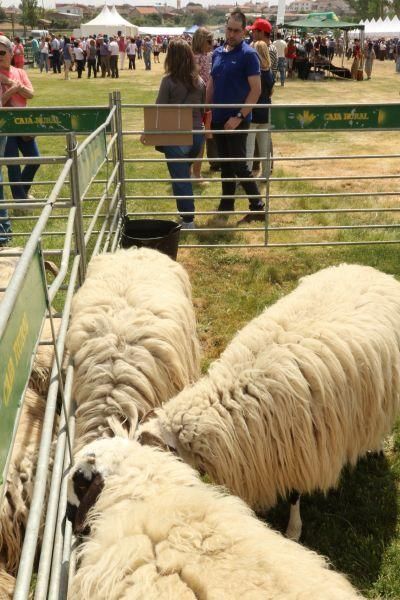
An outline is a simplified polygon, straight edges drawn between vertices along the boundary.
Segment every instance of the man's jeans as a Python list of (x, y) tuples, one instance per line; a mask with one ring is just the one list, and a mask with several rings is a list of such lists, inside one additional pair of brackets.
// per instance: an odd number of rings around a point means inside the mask
[[(172, 185), (174, 196), (176, 197), (177, 207), (184, 221), (189, 222), (193, 221), (195, 208), (193, 194), (193, 190), (191, 181), (173, 181)], [(193, 134), (193, 145), (189, 146), (163, 146), (162, 150), (168, 160), (174, 158), (178, 159), (187, 158), (189, 159), (197, 157), (203, 144), (204, 134)], [(167, 166), (172, 179), (190, 179), (191, 176), (190, 169), (192, 161), (188, 160), (187, 162), (168, 162)], [(183, 213), (192, 213), (186, 215)]]
[[(12, 231), (11, 226), (10, 220), (8, 218), (8, 214), (7, 209), (0, 208), (0, 245), (6, 244), (10, 241), (10, 237), (3, 235)], [(7, 139), (6, 137), (0, 136), (0, 157), (3, 157), (6, 145)], [(0, 202), (4, 200), (4, 189), (3, 185), (0, 185)], [(1, 167), (0, 168), (0, 183), (3, 181)]]
[[(243, 179), (251, 178), (252, 174), (248, 167), (246, 159), (246, 145), (249, 122), (243, 121), (237, 129), (241, 133), (218, 134), (214, 134), (215, 139), (218, 151), (218, 157), (223, 158), (243, 158), (243, 161), (221, 162), (222, 196), (218, 210), (225, 211), (229, 211), (234, 210), (235, 195), (236, 187), (236, 181), (224, 181), (224, 178), (237, 178), (241, 184), (247, 195), (256, 197), (249, 198), (249, 205), (251, 210), (259, 210), (263, 205), (258, 187), (255, 181), (244, 181)], [(224, 129), (224, 123), (212, 122), (212, 130), (220, 130)]]
[[(13, 199), (18, 201), (26, 201), (34, 177), (40, 165), (25, 165), (23, 169), (18, 165), (7, 166), (9, 182), (27, 182), (24, 184), (16, 184), (10, 185)], [(27, 140), (19, 136), (8, 136), (5, 152), (5, 157), (18, 157), (20, 152), (25, 157), (36, 157), (40, 156), (38, 147), (34, 138)]]

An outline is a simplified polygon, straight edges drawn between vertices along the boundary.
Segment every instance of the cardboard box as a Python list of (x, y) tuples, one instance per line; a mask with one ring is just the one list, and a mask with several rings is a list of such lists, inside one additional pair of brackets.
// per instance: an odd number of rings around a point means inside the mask
[[(179, 133), (179, 131), (189, 131), (193, 129), (193, 125), (192, 108), (183, 107), (179, 108), (173, 106), (169, 107), (144, 107), (144, 128), (145, 140), (148, 145), (169, 146), (193, 145), (193, 133)], [(149, 131), (158, 131), (154, 134), (147, 133)]]

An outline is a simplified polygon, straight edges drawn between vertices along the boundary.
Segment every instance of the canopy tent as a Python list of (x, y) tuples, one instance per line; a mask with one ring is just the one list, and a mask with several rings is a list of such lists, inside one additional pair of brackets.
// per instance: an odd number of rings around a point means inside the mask
[(194, 25), (189, 28), (185, 30), (185, 33), (191, 34), (191, 35), (195, 33), (199, 27), (198, 25)]
[(387, 16), (383, 21), (380, 17), (378, 20), (372, 19), (373, 20), (360, 21), (359, 27), (362, 25), (364, 25), (365, 36), (370, 38), (373, 37), (400, 37), (400, 19), (396, 16), (391, 19)]
[(154, 26), (150, 27), (144, 26), (138, 29), (139, 34), (143, 35), (158, 36), (156, 35), (167, 36), (179, 36), (186, 32), (184, 27), (172, 27)]
[(130, 23), (120, 15), (114, 5), (111, 10), (105, 4), (100, 13), (92, 20), (87, 23), (81, 25), (80, 32), (82, 36), (89, 36), (95, 34), (97, 35), (101, 33), (109, 35), (116, 35), (120, 30), (124, 36), (132, 36), (137, 35), (138, 29), (136, 26)]
[(308, 29), (318, 30), (323, 29), (340, 29), (344, 30), (359, 29), (363, 29), (363, 26), (355, 23), (340, 21), (336, 14), (333, 12), (316, 12), (308, 14), (305, 18), (295, 21), (285, 22), (285, 28)]

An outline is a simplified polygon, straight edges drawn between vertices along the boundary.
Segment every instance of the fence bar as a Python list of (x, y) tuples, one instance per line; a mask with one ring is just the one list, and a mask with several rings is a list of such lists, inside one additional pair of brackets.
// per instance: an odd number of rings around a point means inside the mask
[(86, 275), (86, 249), (84, 237), (80, 190), (77, 147), (76, 136), (72, 133), (67, 134), (67, 147), (69, 155), (72, 161), (71, 174), (71, 195), (72, 205), (76, 207), (77, 213), (74, 221), (75, 225), (75, 241), (77, 254), (79, 254), (82, 258), (79, 267), (79, 284), (82, 285)]
[[(65, 563), (63, 554), (64, 544), (71, 544), (72, 525), (65, 517), (67, 501), (67, 487), (68, 481), (67, 476), (72, 463), (69, 453), (66, 450), (64, 460), (63, 471), (64, 473), (60, 492), (58, 512), (51, 568), (48, 596), (49, 599), (66, 598), (67, 594), (67, 589), (63, 595), (59, 595), (61, 582), (62, 573), (65, 568), (64, 563)], [(71, 364), (67, 367), (66, 382), (66, 393), (72, 395), (73, 365)], [(75, 420), (71, 410), (68, 426), (71, 440), (74, 440), (75, 430)]]
[[(58, 436), (53, 464), (50, 491), (47, 505), (45, 525), (42, 544), (38, 574), (35, 591), (35, 600), (46, 600), (53, 549), (53, 544), (59, 504), (60, 487), (64, 469), (64, 463), (67, 445), (68, 431), (68, 417), (70, 413), (71, 406), (73, 370), (69, 369), (64, 392), (64, 409), (61, 413), (60, 418)], [(80, 257), (76, 256), (74, 261), (69, 286), (73, 293), (75, 287), (75, 283), (79, 269), (79, 263)], [(71, 457), (68, 451), (67, 455), (71, 461)]]
[[(46, 489), (47, 477), (51, 448), (53, 427), (57, 404), (57, 395), (59, 386), (57, 370), (57, 365), (53, 364), (50, 381), (49, 391), (47, 399), (37, 465), (35, 481), (24, 541), (13, 600), (27, 600), (29, 593), (30, 581), (32, 573)], [(73, 286), (70, 286), (66, 296), (62, 318), (56, 347), (59, 355), (63, 356), (65, 340), (73, 293)]]

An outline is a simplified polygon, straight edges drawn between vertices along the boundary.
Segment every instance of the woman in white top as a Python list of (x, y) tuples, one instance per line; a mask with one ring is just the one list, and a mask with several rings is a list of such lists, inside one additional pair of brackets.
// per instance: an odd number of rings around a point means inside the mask
[(135, 63), (137, 49), (137, 46), (134, 40), (134, 38), (130, 38), (130, 41), (127, 46), (126, 51), (129, 61), (129, 70), (136, 70)]
[(41, 39), (39, 46), (40, 53), (39, 58), (39, 66), (41, 74), (43, 72), (43, 68), (45, 68), (47, 74), (49, 70), (49, 59), (48, 61), (49, 53), (49, 43), (47, 39), (43, 36)]
[(85, 56), (83, 50), (80, 46), (78, 40), (74, 41), (74, 46), (72, 50), (77, 69), (78, 77), (79, 78), (83, 77), (82, 76), (82, 72), (84, 67), (85, 60)]

